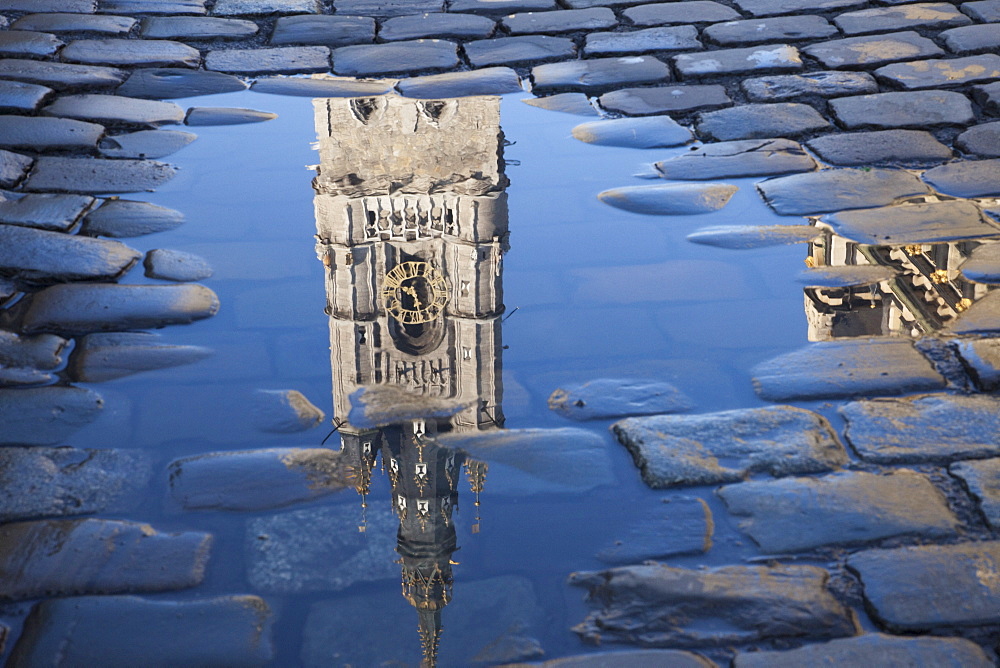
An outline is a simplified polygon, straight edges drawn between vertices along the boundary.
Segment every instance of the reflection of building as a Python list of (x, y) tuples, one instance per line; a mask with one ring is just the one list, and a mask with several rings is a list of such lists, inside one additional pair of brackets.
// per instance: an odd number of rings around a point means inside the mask
[(892, 268), (897, 272), (894, 278), (881, 282), (862, 286), (830, 288), (806, 288), (805, 307), (808, 323), (808, 339), (812, 341), (864, 336), (923, 336), (945, 327), (992, 288), (986, 285), (974, 283), (962, 277), (958, 268), (981, 242), (973, 241), (915, 244), (900, 246), (878, 246), (859, 244), (848, 240), (827, 229), (823, 236), (809, 244), (809, 266), (879, 265)]
[[(498, 97), (481, 97), (428, 101), (390, 95), (372, 98), (324, 99), (314, 101), (320, 163), (314, 184), (318, 252), (326, 267), (326, 287), (330, 325), (334, 412), (346, 457), (353, 461), (358, 491), (366, 496), (378, 453), (393, 486), (393, 507), (400, 520), (397, 551), (401, 555), (403, 595), (418, 611), (425, 662), (434, 665), (441, 629), (441, 609), (451, 600), (451, 555), (457, 548), (452, 513), (456, 505), (458, 481), (463, 464), (474, 492), (480, 492), (486, 467), (425, 439), (437, 432), (494, 429), (503, 426), (501, 369), (502, 257), (507, 241), (507, 216)], [(348, 424), (349, 396), (361, 386), (394, 385), (416, 394), (471, 404), (449, 420), (420, 420), (391, 429), (363, 430)]]

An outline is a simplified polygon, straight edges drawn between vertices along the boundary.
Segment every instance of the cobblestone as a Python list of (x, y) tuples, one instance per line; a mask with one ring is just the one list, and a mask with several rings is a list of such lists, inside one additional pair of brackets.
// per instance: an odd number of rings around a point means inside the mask
[(956, 138), (955, 142), (957, 147), (967, 153), (984, 157), (1000, 157), (1000, 122), (993, 122), (971, 127)]
[(682, 145), (692, 141), (693, 137), (690, 130), (666, 116), (652, 116), (654, 117), (613, 119), (586, 123), (573, 127), (572, 134), (577, 140), (600, 145), (625, 146), (636, 148), (656, 148)]
[(943, 638), (933, 637), (904, 637), (873, 633), (866, 633), (857, 637), (834, 640), (826, 643), (807, 645), (797, 649), (780, 651), (739, 652), (734, 659), (733, 668), (796, 668), (809, 665), (822, 665), (825, 661), (832, 665), (905, 666), (936, 666), (940, 668), (990, 668), (994, 664), (981, 647), (966, 639), (954, 637)]
[(991, 577), (1000, 570), (1000, 541), (987, 541), (954, 545), (907, 547), (890, 550), (873, 550), (855, 554), (848, 558), (848, 566), (859, 573), (864, 589), (865, 597), (883, 623), (893, 630), (922, 630), (943, 626), (995, 625), (1000, 622), (1000, 578)]
[(239, 39), (253, 36), (260, 30), (256, 23), (246, 20), (205, 17), (179, 17), (152, 17), (142, 19), (140, 33), (143, 37), (150, 39), (212, 40), (217, 39)]
[(527, 98), (523, 101), (532, 106), (549, 110), (583, 116), (598, 116), (597, 112), (587, 95), (580, 93), (560, 93), (553, 95), (536, 98)]
[(712, 76), (772, 72), (784, 72), (802, 69), (803, 65), (798, 50), (790, 45), (779, 44), (738, 49), (726, 49), (674, 56), (674, 64), (683, 79)]
[(882, 129), (905, 128), (924, 129), (929, 126), (970, 125), (975, 117), (971, 103), (963, 94), (949, 91), (917, 91), (913, 92), (895, 92), (839, 98), (830, 101), (830, 108), (839, 123), (848, 129)]
[(94, 65), (129, 66), (176, 66), (196, 68), (200, 64), (201, 58), (199, 51), (182, 43), (166, 40), (143, 40), (106, 39), (102, 40), (79, 40), (71, 42), (60, 52), (60, 58), (65, 61)]
[(596, 32), (587, 35), (583, 52), (588, 55), (601, 55), (633, 53), (655, 51), (680, 51), (701, 49), (702, 45), (698, 38), (698, 32), (695, 26), (658, 27), (626, 32)]
[(404, 79), (397, 84), (397, 90), (406, 97), (434, 99), (475, 95), (496, 95), (520, 91), (521, 83), (517, 74), (513, 69), (502, 67), (496, 67), (464, 72), (449, 73)]
[(971, 2), (967, 2), (960, 5), (963, 12), (967, 14), (977, 21), (985, 23), (992, 22), (1000, 22), (1000, 0), (978, 0)]
[(818, 165), (809, 157), (797, 142), (784, 139), (762, 139), (706, 144), (691, 152), (655, 164), (656, 169), (664, 178), (684, 180), (689, 179), (709, 179), (773, 175), (814, 170)]
[(494, 65), (509, 65), (554, 60), (575, 55), (576, 47), (571, 39), (540, 35), (535, 35), (471, 41), (464, 45), (464, 52), (474, 67), (482, 67)]
[(188, 111), (184, 121), (187, 126), (204, 126), (227, 125), (262, 122), (272, 120), (278, 116), (274, 113), (248, 109), (220, 107), (192, 107)]
[(805, 47), (803, 51), (808, 55), (820, 61), (824, 66), (832, 68), (869, 66), (916, 58), (940, 55), (944, 54), (943, 50), (932, 41), (912, 31), (873, 36), (857, 37), (830, 41)]
[(98, 393), (81, 388), (52, 386), (36, 388), (9, 390), (0, 388), (0, 412), (5, 428), (0, 437), (0, 445), (59, 445), (66, 438), (97, 418), (103, 407), (103, 400)]
[(973, 97), (988, 112), (994, 114), (1000, 113), (1000, 82), (973, 87)]
[(120, 36), (126, 35), (136, 23), (136, 19), (126, 16), (98, 15), (66, 13), (42, 13), (25, 15), (14, 22), (10, 28), (17, 30), (31, 30), (55, 33), (92, 33), (105, 35)]
[(128, 97), (155, 99), (181, 98), (245, 90), (247, 85), (236, 77), (218, 72), (169, 68), (161, 69), (142, 69), (134, 71), (122, 85), (117, 88), (116, 94)]
[(34, 111), (54, 92), (51, 88), (35, 84), (15, 81), (0, 81), (0, 111)]
[(99, 0), (98, 6), (100, 13), (123, 14), (185, 14), (202, 15), (206, 14), (205, 0)]
[(570, 32), (580, 30), (594, 30), (614, 27), (618, 23), (613, 11), (605, 7), (595, 7), (586, 9), (575, 9), (544, 12), (531, 12), (514, 14), (504, 18), (501, 22), (511, 35), (525, 34)]
[(356, 44), (373, 43), (375, 35), (375, 20), (369, 17), (351, 16), (300, 15), (281, 17), (277, 21), (269, 43), (273, 45), (305, 44), (335, 47)]
[(807, 12), (826, 12), (835, 10), (860, 6), (867, 4), (866, 0), (735, 0), (735, 4), (742, 10), (754, 17), (760, 17), (791, 14), (797, 14)]
[(704, 35), (713, 42), (725, 46), (729, 46), (784, 41), (822, 39), (838, 34), (837, 29), (821, 16), (803, 15), (803, 16), (750, 20), (733, 21), (711, 25), (704, 30)]
[(45, 114), (67, 118), (97, 122), (105, 125), (116, 124), (129, 124), (156, 127), (166, 124), (178, 124), (184, 121), (184, 110), (175, 103), (120, 96), (97, 94), (83, 94), (61, 96), (42, 110)]
[(212, 14), (220, 16), (227, 16), (281, 14), (318, 14), (322, 12), (322, 7), (319, 0), (216, 0)]
[(915, 90), (973, 83), (980, 83), (1000, 79), (1000, 55), (989, 54), (944, 60), (928, 60), (893, 64), (875, 70), (876, 77), (907, 90)]
[(635, 213), (647, 215), (695, 215), (711, 213), (723, 208), (737, 191), (737, 186), (724, 183), (710, 183), (706, 184), (677, 184), (642, 186), (628, 186), (606, 190), (598, 194), (598, 199), (611, 206)]
[(679, 2), (641, 5), (623, 10), (623, 16), (636, 26), (652, 26), (672, 24), (711, 23), (742, 18), (737, 12), (726, 6), (710, 0), (690, 0)]
[(127, 238), (171, 230), (184, 223), (184, 215), (177, 211), (149, 203), (118, 199), (106, 200), (97, 208), (86, 215), (82, 225), (81, 233), (96, 236), (105, 236), (115, 238)]
[(827, 163), (840, 166), (885, 165), (893, 166), (938, 164), (952, 159), (953, 151), (925, 130), (883, 130), (877, 131), (826, 135), (809, 140), (806, 145)]
[(861, 472), (843, 472), (817, 478), (789, 478), (773, 481), (744, 483), (722, 487), (718, 492), (730, 513), (738, 518), (740, 529), (749, 534), (765, 553), (802, 552), (825, 546), (869, 541), (902, 535), (912, 535), (927, 539), (955, 536), (960, 525), (943, 496), (926, 476), (900, 468), (885, 476)]
[(938, 35), (943, 41), (950, 52), (962, 55), (1000, 50), (1000, 36), (995, 26), (987, 25), (971, 25), (944, 31)]
[(721, 110), (701, 113), (698, 118), (697, 131), (700, 136), (717, 141), (744, 139), (781, 137), (794, 137), (826, 129), (831, 125), (810, 105), (795, 103), (774, 103), (772, 104), (748, 104)]
[(378, 33), (379, 38), (386, 41), (410, 40), (424, 38), (461, 39), (477, 39), (491, 37), (496, 27), (496, 22), (487, 17), (469, 14), (425, 13), (424, 14), (412, 15), (389, 18), (381, 24)]
[(180, 131), (162, 130), (144, 130), (136, 132), (105, 137), (99, 144), (99, 151), (102, 156), (110, 158), (153, 159), (169, 156), (188, 145), (197, 138), (194, 134)]
[(939, 192), (956, 197), (983, 197), (1000, 195), (1000, 159), (974, 161), (959, 161), (936, 167), (924, 173), (922, 178)]
[(962, 200), (947, 200), (942, 202), (919, 203), (909, 203), (892, 206), (839, 212), (823, 217), (822, 221), (833, 228), (837, 234), (858, 243), (878, 245), (897, 245), (935, 243), (966, 239), (990, 238), (1000, 236), (1000, 229), (986, 221), (979, 207), (974, 203)]
[(842, 14), (834, 18), (834, 22), (846, 35), (853, 35), (893, 30), (921, 28), (930, 29), (947, 28), (972, 24), (971, 20), (951, 4), (942, 2), (934, 3), (916, 3), (879, 8), (867, 9)]
[(11, 56), (33, 56), (42, 57), (49, 56), (55, 53), (63, 46), (63, 42), (54, 35), (47, 33), (19, 30), (0, 31), (0, 55)]
[[(490, 14), (506, 14), (525, 11), (538, 11), (553, 10), (557, 8), (557, 0), (452, 0), (449, 4), (449, 10), (455, 12), (466, 12)], [(418, 13), (413, 11), (407, 13)]]
[(34, 161), (30, 157), (17, 153), (0, 149), (0, 187), (11, 187), (19, 183), (33, 166)]
[(949, 467), (949, 472), (962, 480), (978, 501), (980, 509), (988, 524), (995, 529), (1000, 528), (1000, 458), (989, 459), (963, 462), (954, 464)]
[(7, 0), (4, 5), (5, 9), (9, 11), (40, 12), (68, 12), (86, 14), (93, 14), (97, 9), (97, 0)]
[(142, 256), (139, 252), (118, 242), (18, 226), (0, 225), (0, 272), (19, 279), (46, 283), (89, 280), (113, 280), (118, 278)]
[(91, 197), (80, 195), (25, 193), (2, 191), (0, 195), (0, 223), (11, 224), (63, 232), (68, 231), (93, 204), (95, 200)]
[(333, 67), (335, 72), (342, 75), (361, 76), (401, 72), (416, 72), (451, 68), (458, 64), (457, 47), (455, 43), (442, 40), (413, 40), (366, 46), (349, 46), (336, 49), (333, 53)]
[(587, 91), (599, 91), (627, 84), (659, 83), (670, 79), (670, 69), (666, 64), (655, 58), (647, 56), (632, 57), (598, 58), (540, 65), (533, 68), (531, 73), (535, 89), (541, 91), (553, 91), (569, 89), (581, 89)]
[(628, 564), (680, 555), (705, 553), (711, 548), (714, 529), (713, 517), (707, 503), (701, 499), (686, 497), (672, 497), (655, 506), (649, 511), (642, 514), (638, 520), (621, 528), (612, 544), (597, 553), (597, 559), (608, 564)]
[(295, 73), (324, 72), (329, 70), (330, 49), (322, 46), (304, 46), (302, 47), (281, 47), (265, 49), (250, 49), (210, 50), (205, 58), (205, 68), (214, 71), (239, 74), (262, 73)]
[[(413, 15), (424, 13), (436, 13), (443, 12), (445, 8), (445, 0), (334, 0), (336, 14), (362, 16), (380, 18)], [(457, 11), (454, 7), (454, 2), (451, 10)]]
[(41, 150), (85, 148), (95, 148), (105, 131), (102, 125), (63, 118), (56, 118), (21, 116), (0, 116), (0, 148), (35, 148)]
[(89, 334), (79, 338), (67, 369), (69, 377), (76, 382), (92, 383), (118, 379), (142, 372), (190, 364), (210, 357), (213, 352), (205, 347), (164, 344), (158, 334), (141, 332)]
[(251, 89), (257, 92), (284, 95), (312, 97), (350, 97), (386, 94), (393, 89), (395, 81), (390, 79), (363, 81), (350, 77), (300, 78), (278, 77), (260, 77), (255, 80)]
[(116, 68), (16, 59), (1, 59), (0, 64), (0, 77), (13, 80), (43, 85), (58, 89), (77, 88), (104, 88), (116, 86), (124, 81), (127, 73)]
[(674, 112), (679, 114), (706, 109), (712, 109), (729, 106), (733, 103), (722, 85), (681, 85), (675, 86), (648, 88), (630, 88), (609, 92), (600, 96), (600, 104), (605, 109), (631, 115), (650, 115)]

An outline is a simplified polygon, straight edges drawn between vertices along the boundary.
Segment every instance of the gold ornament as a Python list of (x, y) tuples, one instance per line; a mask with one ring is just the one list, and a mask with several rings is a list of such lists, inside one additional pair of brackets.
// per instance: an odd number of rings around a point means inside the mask
[(441, 314), (448, 302), (448, 293), (446, 279), (431, 264), (421, 261), (410, 261), (396, 265), (386, 275), (381, 295), (383, 304), (389, 315), (403, 324), (419, 324), (433, 321)]

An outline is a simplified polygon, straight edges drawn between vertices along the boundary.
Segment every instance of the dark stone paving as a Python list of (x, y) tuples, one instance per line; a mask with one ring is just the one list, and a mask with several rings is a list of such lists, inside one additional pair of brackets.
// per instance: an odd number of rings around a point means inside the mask
[(331, 47), (374, 42), (375, 32), (375, 21), (369, 17), (308, 15), (280, 17), (276, 23), (269, 42), (273, 45), (289, 45), (294, 44), (323, 45)]
[(141, 21), (140, 36), (149, 39), (186, 40), (240, 39), (256, 35), (259, 29), (256, 23), (245, 20), (208, 17), (162, 16), (164, 17), (148, 17)]
[(0, 148), (34, 148), (42, 151), (54, 149), (76, 149), (95, 148), (104, 133), (104, 127), (97, 124), (68, 119), (25, 116), (0, 116)]
[(26, 189), (47, 192), (107, 193), (145, 191), (156, 187), (173, 178), (176, 170), (167, 164), (149, 160), (109, 160), (45, 156), (38, 159), (24, 185)]
[(572, 131), (574, 137), (580, 141), (600, 145), (623, 146), (635, 148), (657, 148), (683, 145), (692, 141), (693, 136), (690, 130), (666, 116), (612, 119), (585, 123), (574, 127)]
[(940, 164), (953, 158), (953, 151), (925, 130), (906, 130), (898, 129), (826, 135), (809, 140), (806, 145), (828, 164), (841, 166), (884, 165), (901, 165), (908, 166)]
[(830, 123), (825, 119), (811, 106), (799, 103), (785, 102), (770, 104), (749, 104), (698, 114), (697, 133), (704, 138), (719, 141), (745, 139), (800, 136), (829, 128)]
[(116, 238), (125, 238), (145, 235), (174, 229), (184, 222), (184, 216), (181, 212), (144, 202), (117, 199), (103, 200), (101, 205), (86, 215), (83, 222), (81, 233), (94, 236), (104, 236)]
[(181, 98), (238, 91), (246, 89), (247, 85), (236, 77), (217, 72), (197, 71), (169, 68), (137, 69), (115, 91), (117, 95), (140, 98), (157, 99)]
[(597, 90), (599, 91), (618, 86), (648, 83), (659, 83), (670, 79), (670, 68), (657, 58), (640, 56), (638, 57), (600, 58), (542, 65), (532, 68), (531, 73), (535, 90), (546, 92), (569, 89)]
[(828, 68), (847, 68), (880, 65), (897, 61), (941, 55), (945, 52), (933, 42), (913, 31), (844, 39), (824, 42), (806, 47), (802, 50), (809, 56), (814, 58)]
[(137, 22), (136, 18), (125, 16), (77, 14), (73, 13), (40, 13), (26, 15), (18, 19), (11, 25), (11, 29), (18, 30), (29, 30), (53, 33), (89, 33), (110, 36), (125, 36)]
[(683, 114), (704, 109), (715, 109), (733, 104), (724, 87), (720, 85), (683, 85), (675, 86), (644, 88), (629, 88), (613, 91), (600, 96), (600, 106), (610, 111), (633, 115), (653, 115), (673, 112)]
[(448, 69), (458, 64), (457, 47), (455, 43), (444, 40), (413, 40), (366, 46), (349, 46), (336, 49), (333, 53), (333, 69), (337, 74), (352, 76), (366, 76), (393, 73)]
[(941, 668), (989, 668), (995, 665), (993, 661), (980, 646), (964, 638), (912, 637), (894, 636), (878, 633), (867, 633), (856, 637), (833, 640), (828, 643), (809, 645), (797, 649), (782, 651), (740, 652), (734, 659), (733, 668), (795, 668), (826, 663), (830, 665), (855, 666), (867, 665), (874, 666), (937, 666)]
[(541, 35), (508, 37), (467, 42), (464, 46), (464, 51), (470, 63), (477, 68), (494, 65), (509, 65), (563, 59), (575, 55), (576, 47), (572, 40), (565, 38)]
[(697, 29), (692, 26), (683, 25), (680, 26), (657, 27), (625, 32), (596, 32), (588, 34), (583, 51), (587, 55), (607, 55), (652, 52), (697, 50), (702, 48)]
[(425, 13), (416, 15), (389, 18), (381, 23), (378, 33), (379, 38), (385, 41), (411, 40), (423, 38), (466, 39), (478, 39), (490, 37), (496, 28), (496, 22), (487, 17), (470, 14)]

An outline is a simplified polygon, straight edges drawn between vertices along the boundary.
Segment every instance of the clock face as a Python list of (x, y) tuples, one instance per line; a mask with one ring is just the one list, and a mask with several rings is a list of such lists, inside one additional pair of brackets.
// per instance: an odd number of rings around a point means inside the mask
[(388, 313), (399, 322), (405, 324), (413, 324), (426, 323), (434, 320), (441, 314), (448, 302), (447, 284), (444, 277), (429, 263), (421, 261), (409, 261), (395, 266), (386, 275), (381, 295), (383, 304)]

